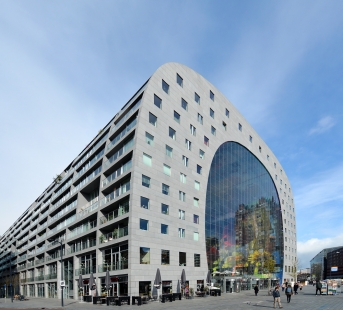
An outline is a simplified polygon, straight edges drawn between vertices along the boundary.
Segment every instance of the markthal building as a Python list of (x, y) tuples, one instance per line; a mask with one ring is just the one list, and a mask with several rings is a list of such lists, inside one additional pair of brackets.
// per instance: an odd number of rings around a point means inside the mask
[[(211, 284), (228, 293), (249, 289), (257, 283), (261, 287), (294, 280), (297, 253), (295, 209), (290, 181), (280, 162), (266, 144), (228, 99), (213, 85), (192, 69), (177, 63), (168, 63), (161, 66), (118, 111), (113, 111), (114, 116), (90, 142), (39, 195), (29, 206), (23, 213), (0, 238), (0, 288), (5, 286), (13, 290), (0, 290), (0, 295), (19, 294), (35, 297), (76, 299), (81, 295), (137, 296), (156, 293), (155, 276), (160, 271), (159, 293), (178, 292), (183, 285), (196, 290)], [(51, 174), (57, 169), (52, 164)], [(110, 284), (106, 274), (110, 273)], [(61, 280), (65, 285), (61, 290)]]

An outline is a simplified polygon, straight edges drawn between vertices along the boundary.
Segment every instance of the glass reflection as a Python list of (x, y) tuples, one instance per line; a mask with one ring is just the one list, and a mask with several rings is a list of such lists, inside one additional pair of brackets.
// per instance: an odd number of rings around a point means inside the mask
[(272, 179), (267, 170), (251, 152), (241, 145), (235, 142), (226, 142), (219, 147), (212, 161), (209, 177), (206, 196), (206, 220), (205, 224), (206, 234), (206, 247), (209, 270), (226, 274), (232, 276), (254, 276), (262, 278), (274, 277), (282, 279), (283, 257), (283, 231), (281, 208), (277, 192)]

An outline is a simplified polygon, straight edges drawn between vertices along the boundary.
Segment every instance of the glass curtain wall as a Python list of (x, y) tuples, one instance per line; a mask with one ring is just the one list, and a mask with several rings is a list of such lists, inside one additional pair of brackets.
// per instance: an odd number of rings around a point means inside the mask
[(226, 142), (220, 146), (216, 152), (211, 165), (206, 196), (206, 219), (205, 226), (207, 259), (209, 269), (215, 274), (223, 274), (229, 276), (269, 278), (275, 277), (282, 280), (283, 258), (283, 228), (280, 201), (273, 180), (266, 169), (261, 163), (251, 152), (241, 145), (235, 142)]

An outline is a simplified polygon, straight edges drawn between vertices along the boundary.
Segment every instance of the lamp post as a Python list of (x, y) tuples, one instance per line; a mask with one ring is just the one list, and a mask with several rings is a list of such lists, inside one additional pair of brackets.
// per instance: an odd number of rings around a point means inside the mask
[[(54, 243), (56, 242), (60, 244), (60, 252), (61, 262), (60, 260), (61, 264), (61, 283), (62, 285), (63, 277), (63, 254), (62, 249), (63, 251), (62, 245), (62, 241), (60, 240), (52, 239), (48, 239), (48, 241)], [(63, 287), (61, 284), (61, 306), (64, 307), (63, 298)]]

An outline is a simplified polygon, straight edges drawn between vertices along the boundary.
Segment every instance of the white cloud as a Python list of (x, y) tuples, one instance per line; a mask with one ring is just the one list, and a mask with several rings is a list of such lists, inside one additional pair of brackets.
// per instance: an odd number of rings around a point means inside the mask
[(325, 116), (319, 120), (316, 126), (312, 128), (309, 132), (309, 135), (316, 134), (320, 134), (332, 128), (336, 123), (336, 121), (330, 116)]

